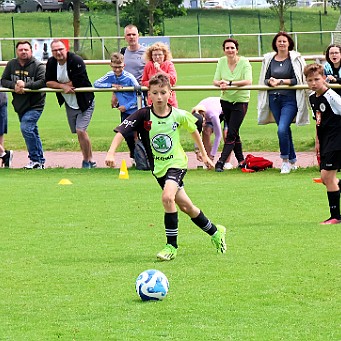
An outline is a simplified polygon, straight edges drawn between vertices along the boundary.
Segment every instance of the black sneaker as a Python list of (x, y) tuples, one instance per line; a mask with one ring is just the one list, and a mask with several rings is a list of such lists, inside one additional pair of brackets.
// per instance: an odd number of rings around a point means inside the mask
[(223, 172), (224, 170), (224, 163), (220, 161), (217, 161), (216, 165), (215, 163), (215, 171), (218, 172)]
[(6, 168), (10, 168), (12, 164), (13, 155), (13, 151), (11, 150), (5, 150), (5, 154), (2, 158), (2, 162), (4, 167)]
[(88, 169), (92, 168), (96, 168), (97, 166), (96, 162), (94, 161), (87, 161), (83, 160), (82, 163), (82, 168), (88, 168)]

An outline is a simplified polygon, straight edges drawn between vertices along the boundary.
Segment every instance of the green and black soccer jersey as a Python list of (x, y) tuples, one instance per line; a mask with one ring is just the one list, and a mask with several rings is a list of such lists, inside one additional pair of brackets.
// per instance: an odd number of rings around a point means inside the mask
[(184, 129), (192, 134), (197, 128), (196, 123), (197, 119), (187, 111), (172, 107), (170, 113), (165, 117), (158, 117), (153, 111), (153, 107), (148, 107), (139, 110), (132, 114), (117, 127), (113, 130), (120, 133), (124, 136), (133, 130), (139, 134), (147, 152), (153, 174), (158, 178), (164, 176), (169, 168), (174, 168), (187, 169), (188, 162), (188, 158), (181, 145), (180, 140), (180, 129)]

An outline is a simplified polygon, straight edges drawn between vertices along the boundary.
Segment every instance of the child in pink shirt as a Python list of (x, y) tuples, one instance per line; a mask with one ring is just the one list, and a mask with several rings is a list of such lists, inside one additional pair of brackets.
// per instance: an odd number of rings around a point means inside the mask
[[(171, 61), (172, 57), (167, 45), (161, 42), (157, 42), (147, 48), (144, 57), (146, 61), (142, 78), (141, 82), (143, 86), (149, 86), (149, 81), (155, 74), (159, 73), (163, 73), (169, 77), (171, 87), (175, 85), (177, 80), (177, 74), (174, 65)], [(175, 92), (173, 90), (168, 103), (172, 106), (177, 108), (178, 105)], [(151, 101), (148, 97), (148, 105), (151, 105)]]

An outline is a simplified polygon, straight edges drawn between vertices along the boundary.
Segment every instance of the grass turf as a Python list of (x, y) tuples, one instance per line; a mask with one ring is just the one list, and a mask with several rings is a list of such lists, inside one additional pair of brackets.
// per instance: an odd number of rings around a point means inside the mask
[[(130, 170), (130, 180), (118, 180), (118, 170), (105, 169), (83, 170), (46, 169), (45, 172), (1, 169), (0, 186), (6, 190), (6, 198), (2, 202), (1, 228), (0, 309), (2, 313), (0, 340), (163, 340), (337, 340), (341, 338), (340, 325), (340, 229), (338, 225), (321, 227), (318, 222), (329, 217), (324, 185), (312, 183), (312, 178), (318, 176), (317, 168), (299, 170), (287, 176), (281, 176), (277, 169), (248, 175), (235, 170), (220, 174), (191, 169), (185, 179), (186, 190), (192, 199), (214, 222), (224, 224), (227, 228), (228, 251), (226, 255), (217, 255), (207, 236), (192, 224), (184, 214), (180, 214), (179, 243), (180, 247), (177, 259), (169, 263), (158, 263), (155, 256), (165, 243), (160, 189), (150, 173)], [(163, 302), (142, 303), (135, 294), (134, 281), (140, 272), (153, 267), (164, 272), (170, 281), (170, 292)], [(68, 186), (58, 185), (61, 178), (68, 178), (73, 184)]]

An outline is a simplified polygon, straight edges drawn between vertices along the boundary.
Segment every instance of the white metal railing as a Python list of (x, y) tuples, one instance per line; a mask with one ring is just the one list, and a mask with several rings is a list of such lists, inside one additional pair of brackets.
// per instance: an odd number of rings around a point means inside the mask
[[(175, 58), (171, 60), (175, 64), (181, 64), (202, 63), (217, 63), (217, 62), (219, 58)], [(304, 55), (306, 56), (302, 56), (306, 61), (310, 60), (311, 61), (321, 62), (321, 61), (325, 60), (325, 56), (323, 55)], [(88, 65), (106, 65), (110, 64), (110, 60), (84, 60), (84, 63)], [(247, 59), (251, 62), (262, 62), (263, 58), (264, 57), (247, 57)], [(6, 66), (7, 62), (8, 61), (0, 61), (0, 66)], [(46, 61), (42, 61), (42, 63), (46, 64)]]
[[(127, 91), (130, 92), (135, 91), (139, 92), (148, 90), (149, 89), (143, 86), (141, 87), (123, 87), (119, 89), (111, 88), (97, 88), (91, 87), (75, 88), (74, 91), (77, 92), (123, 92)], [(210, 91), (214, 90), (221, 91), (219, 87), (212, 85), (202, 86), (204, 85), (191, 85), (189, 86), (173, 86), (171, 90), (178, 91)], [(272, 90), (275, 88), (264, 85), (257, 84), (259, 85), (240, 86), (242, 87), (234, 86), (229, 87), (229, 89), (234, 90)], [(281, 86), (276, 86), (276, 89), (280, 89), (301, 90), (308, 89), (308, 85), (297, 85), (293, 86), (283, 85)], [(63, 89), (42, 88), (37, 90), (27, 89), (23, 89), (27, 92), (63, 92)], [(328, 83), (328, 87), (337, 89), (341, 89), (341, 84), (332, 84)], [(14, 89), (4, 88), (0, 87), (0, 92), (14, 92)]]

